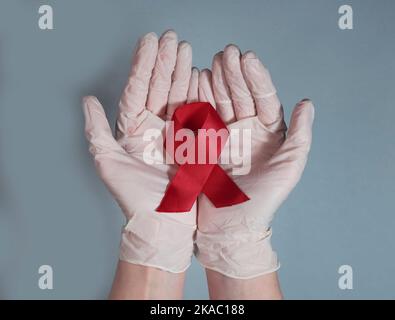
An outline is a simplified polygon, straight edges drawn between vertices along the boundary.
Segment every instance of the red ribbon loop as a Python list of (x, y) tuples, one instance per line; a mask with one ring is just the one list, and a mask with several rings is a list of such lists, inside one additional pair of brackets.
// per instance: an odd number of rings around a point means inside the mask
[[(174, 144), (173, 157), (179, 146), (185, 142), (175, 139), (179, 130), (184, 129), (191, 129), (194, 133), (194, 161), (183, 164), (178, 163), (176, 157), (174, 157), (175, 162), (180, 165), (175, 175), (169, 184), (162, 200), (156, 212), (189, 212), (200, 193), (204, 193), (208, 197), (215, 207), (220, 208), (239, 204), (249, 200), (249, 199), (217, 163), (217, 161), (228, 138), (229, 132), (226, 126), (210, 103), (202, 102), (195, 102), (197, 103), (186, 104), (177, 108), (172, 118), (174, 125), (174, 136), (170, 137), (166, 137), (166, 140), (171, 139)], [(222, 132), (223, 136), (217, 135), (216, 151), (212, 149), (215, 147), (211, 145), (210, 140), (206, 135), (202, 141), (199, 135), (199, 129), (213, 130), (217, 133)], [(205, 150), (205, 158), (202, 164), (198, 154)], [(215, 152), (215, 162), (210, 161), (214, 157), (209, 157), (211, 152)], [(220, 143), (217, 142), (220, 137)]]

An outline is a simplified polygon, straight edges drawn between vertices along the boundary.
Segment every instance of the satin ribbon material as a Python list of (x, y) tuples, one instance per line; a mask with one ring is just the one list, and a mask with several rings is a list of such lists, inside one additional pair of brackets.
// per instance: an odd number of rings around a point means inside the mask
[[(226, 207), (242, 203), (249, 200), (248, 196), (244, 194), (236, 184), (218, 164), (217, 161), (214, 163), (208, 161), (210, 152), (215, 152), (215, 161), (218, 159), (229, 135), (229, 133), (226, 126), (210, 103), (202, 102), (196, 102), (178, 107), (173, 115), (172, 120), (174, 124), (174, 135), (170, 137), (166, 136), (166, 141), (171, 138), (174, 145), (174, 150), (170, 151), (175, 162), (180, 165), (175, 175), (169, 184), (162, 200), (156, 212), (189, 212), (200, 193), (204, 193), (216, 208)], [(185, 142), (175, 140), (176, 134), (180, 129), (191, 129), (195, 134), (194, 142), (195, 154), (193, 163), (189, 163), (179, 164), (174, 154), (179, 146)], [(216, 142), (216, 150), (212, 150), (215, 146), (210, 145), (210, 141), (206, 136), (204, 144), (198, 137), (197, 133), (199, 129), (212, 130), (225, 132), (225, 138), (220, 139), (220, 143)], [(204, 164), (198, 163), (198, 156), (203, 147), (206, 149), (206, 158)]]

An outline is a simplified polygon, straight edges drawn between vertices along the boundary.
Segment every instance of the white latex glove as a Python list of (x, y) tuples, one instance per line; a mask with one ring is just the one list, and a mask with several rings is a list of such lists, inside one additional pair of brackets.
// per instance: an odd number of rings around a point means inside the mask
[(95, 97), (86, 97), (83, 102), (86, 124), (86, 135), (91, 145), (90, 150), (93, 155), (98, 173), (120, 206), (127, 220), (122, 235), (120, 254), (121, 260), (136, 264), (155, 267), (175, 273), (188, 269), (193, 251), (193, 238), (196, 227), (196, 204), (189, 213), (166, 214), (155, 212), (164, 194), (171, 174), (176, 168), (163, 164), (147, 164), (143, 159), (143, 152), (149, 141), (143, 141), (143, 134), (148, 129), (157, 129), (164, 130), (166, 119), (171, 116), (177, 105), (190, 101), (195, 101), (198, 97), (198, 72), (195, 68), (191, 73), (192, 55), (191, 46), (185, 42), (178, 43), (177, 36), (173, 31), (167, 31), (159, 40), (154, 33), (150, 33), (140, 39), (135, 52), (128, 82), (121, 99), (117, 124), (117, 141), (113, 136), (102, 106)]
[[(196, 242), (196, 256), (204, 267), (217, 271), (229, 277), (246, 279), (273, 272), (279, 268), (279, 263), (276, 255), (271, 246), (270, 241), (272, 231), (270, 227), (273, 215), (298, 182), (304, 169), (311, 143), (314, 108), (310, 100), (304, 100), (296, 105), (292, 115), (288, 133), (283, 118), (283, 111), (269, 73), (253, 52), (246, 52), (242, 57), (237, 46), (230, 45), (214, 57), (212, 71), (202, 70), (199, 79), (199, 99), (207, 101), (214, 105), (229, 129), (251, 129), (251, 171), (246, 175), (232, 175), (233, 165), (221, 165), (251, 200), (239, 205), (216, 209), (204, 195), (200, 196), (198, 203), (198, 226)], [(239, 148), (234, 144), (230, 143), (230, 148)]]

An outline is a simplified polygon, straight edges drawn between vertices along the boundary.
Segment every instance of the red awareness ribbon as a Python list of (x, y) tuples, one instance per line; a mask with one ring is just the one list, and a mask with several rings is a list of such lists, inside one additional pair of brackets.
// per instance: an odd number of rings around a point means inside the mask
[[(229, 136), (229, 132), (226, 126), (216, 111), (210, 103), (202, 102), (198, 102), (183, 105), (177, 108), (172, 118), (174, 125), (174, 136), (170, 137), (166, 136), (166, 140), (171, 139), (174, 144), (174, 152), (185, 141), (175, 141), (176, 133), (181, 129), (191, 129), (194, 133), (195, 162), (191, 163), (187, 162), (181, 165), (177, 161), (176, 157), (173, 158), (179, 167), (175, 175), (169, 184), (162, 200), (156, 212), (189, 212), (200, 193), (204, 193), (216, 208), (226, 207), (242, 203), (250, 199), (235, 183), (217, 163), (217, 161)], [(217, 150), (213, 150), (214, 147), (210, 145), (208, 137), (203, 145), (198, 143), (197, 133), (199, 129), (213, 129), (217, 132), (222, 129), (225, 134), (225, 138), (220, 139), (220, 143), (216, 142)], [(198, 154), (203, 148), (206, 148), (206, 161), (202, 164), (197, 162)], [(215, 152), (215, 163), (209, 162), (208, 159), (209, 152)]]

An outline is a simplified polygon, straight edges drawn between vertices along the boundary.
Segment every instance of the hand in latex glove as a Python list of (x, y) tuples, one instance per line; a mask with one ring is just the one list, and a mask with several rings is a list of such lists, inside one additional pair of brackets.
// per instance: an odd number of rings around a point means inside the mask
[[(251, 166), (250, 172), (246, 175), (232, 175), (232, 170), (235, 166), (231, 164), (222, 166), (242, 190), (252, 199), (240, 205), (216, 209), (204, 195), (199, 197), (198, 227), (196, 243), (196, 256), (203, 266), (233, 278), (250, 278), (272, 272), (279, 268), (277, 257), (270, 244), (271, 230), (270, 225), (274, 214), (298, 182), (304, 169), (311, 143), (314, 112), (313, 104), (308, 99), (298, 103), (293, 112), (288, 133), (283, 118), (283, 111), (268, 71), (264, 67), (253, 52), (248, 52), (241, 56), (239, 49), (231, 44), (213, 58), (212, 75), (209, 70), (202, 71), (199, 78), (199, 99), (207, 101), (214, 105), (229, 129), (251, 129)], [(230, 142), (230, 148), (239, 148)]]
[(169, 173), (176, 168), (163, 164), (148, 164), (143, 159), (143, 152), (149, 141), (143, 141), (144, 132), (148, 129), (157, 129), (164, 130), (165, 120), (172, 115), (176, 106), (187, 101), (197, 100), (198, 70), (191, 71), (192, 53), (190, 45), (185, 42), (178, 43), (177, 36), (173, 31), (167, 31), (159, 40), (155, 34), (151, 33), (141, 38), (136, 49), (128, 82), (121, 99), (117, 124), (117, 140), (113, 136), (103, 108), (95, 97), (84, 97), (84, 110), (86, 121), (86, 135), (91, 145), (90, 150), (94, 156), (97, 171), (125, 214), (127, 222), (122, 234), (120, 259), (131, 263), (155, 267), (172, 272), (182, 272), (189, 266), (193, 248), (193, 237), (196, 227), (196, 206), (187, 214), (160, 214), (155, 211), (161, 200), (169, 182)]

